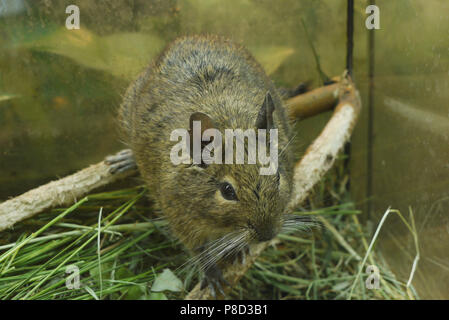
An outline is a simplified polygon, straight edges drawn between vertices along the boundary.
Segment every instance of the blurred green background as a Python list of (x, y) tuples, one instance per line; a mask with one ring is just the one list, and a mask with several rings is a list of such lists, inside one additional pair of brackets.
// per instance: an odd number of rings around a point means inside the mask
[[(317, 51), (323, 71), (329, 76), (341, 75), (345, 67), (346, 43), (346, 1), (342, 0), (113, 0), (106, 1), (22, 0), (0, 0), (0, 201), (85, 167), (124, 147), (119, 140), (115, 115), (123, 94), (130, 82), (168, 42), (184, 34), (213, 33), (224, 35), (244, 44), (262, 64), (278, 86), (292, 87), (303, 81), (310, 81), (313, 87), (322, 84), (308, 36)], [(350, 165), (352, 193), (367, 221), (376, 225), (389, 205), (406, 213), (411, 207), (415, 215), (420, 242), (421, 258), (414, 283), (422, 298), (449, 298), (449, 2), (445, 0), (376, 0), (380, 13), (380, 30), (374, 31), (373, 51), (369, 49), (369, 32), (365, 27), (367, 1), (355, 0), (354, 77), (362, 96), (363, 110), (353, 137)], [(407, 280), (415, 254), (412, 237), (396, 216), (391, 216), (382, 230), (379, 242), (388, 262), (401, 280)], [(330, 112), (297, 124), (296, 148), (299, 157), (330, 117)], [(65, 8), (71, 4), (79, 5), (81, 30), (67, 30)], [(369, 89), (369, 52), (374, 52), (374, 75)]]

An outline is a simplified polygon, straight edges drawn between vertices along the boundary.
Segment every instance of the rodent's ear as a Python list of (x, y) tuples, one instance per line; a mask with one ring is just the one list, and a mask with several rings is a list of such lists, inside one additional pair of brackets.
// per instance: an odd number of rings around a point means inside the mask
[[(200, 112), (195, 112), (190, 115), (189, 123), (190, 145), (190, 155), (193, 160), (194, 144), (194, 138), (193, 133), (194, 135), (193, 122), (198, 120), (201, 124), (200, 138), (202, 137), (205, 130), (209, 129), (216, 128), (214, 122), (207, 114)], [(213, 136), (210, 141), (201, 141), (201, 148), (200, 152), (202, 153), (203, 150), (206, 145), (213, 141)], [(200, 156), (201, 163), (197, 164), (203, 168), (207, 166), (202, 160)]]
[(201, 137), (205, 130), (212, 128), (214, 128), (214, 123), (212, 119), (206, 114), (201, 112), (195, 112), (191, 114), (189, 122), (189, 126), (190, 132), (193, 132), (193, 121), (200, 121), (201, 123)]
[(269, 130), (273, 128), (273, 113), (275, 106), (272, 98), (270, 92), (267, 92), (263, 103), (256, 120), (256, 128), (259, 129), (264, 129)]

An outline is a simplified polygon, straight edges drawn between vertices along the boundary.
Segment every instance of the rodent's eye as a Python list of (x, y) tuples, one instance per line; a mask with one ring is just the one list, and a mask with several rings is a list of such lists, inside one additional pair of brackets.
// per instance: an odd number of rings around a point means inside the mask
[(224, 199), (228, 200), (232, 200), (236, 201), (238, 200), (234, 189), (230, 183), (226, 182), (225, 182), (220, 185), (220, 191)]

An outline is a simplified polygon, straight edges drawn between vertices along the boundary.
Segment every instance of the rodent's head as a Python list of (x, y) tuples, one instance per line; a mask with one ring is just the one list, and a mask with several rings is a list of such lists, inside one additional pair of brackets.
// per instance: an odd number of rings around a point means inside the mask
[[(217, 248), (228, 246), (226, 250), (233, 251), (246, 244), (254, 242), (267, 241), (277, 235), (284, 225), (286, 208), (292, 193), (292, 165), (287, 159), (284, 139), (281, 145), (276, 144), (276, 152), (279, 156), (272, 174), (262, 175), (260, 169), (268, 166), (260, 164), (258, 156), (254, 164), (248, 164), (248, 143), (245, 143), (244, 153), (245, 164), (229, 164), (205, 163), (185, 165), (177, 180), (178, 187), (182, 189), (177, 191), (183, 199), (184, 209), (189, 212), (189, 219), (192, 228), (199, 226), (208, 230), (209, 241), (220, 239), (223, 241), (215, 241)], [(258, 137), (259, 129), (271, 130), (276, 126), (273, 117), (274, 104), (271, 97), (268, 93), (252, 127)], [(190, 116), (190, 145), (194, 138), (192, 133), (194, 121), (201, 121), (201, 134), (208, 129), (220, 127), (215, 125), (213, 119), (203, 113), (196, 112)], [(224, 128), (219, 129), (223, 136), (222, 141), (218, 141), (212, 153), (217, 152), (221, 153), (224, 160), (225, 139)], [(204, 158), (204, 149), (211, 148), (212, 142), (209, 141), (200, 146)], [(237, 150), (234, 138), (232, 158), (236, 159)], [(267, 137), (266, 145), (271, 157), (271, 140)]]
[(234, 233), (237, 239), (239, 234), (244, 235), (246, 243), (271, 240), (281, 229), (284, 221), (284, 213), (291, 194), (291, 184), (282, 166), (272, 175), (260, 175), (260, 165), (242, 164), (218, 165), (214, 164), (203, 169), (204, 178), (199, 180), (208, 186), (208, 196), (202, 199), (201, 208), (207, 210), (202, 214), (212, 221), (210, 227), (223, 234)]

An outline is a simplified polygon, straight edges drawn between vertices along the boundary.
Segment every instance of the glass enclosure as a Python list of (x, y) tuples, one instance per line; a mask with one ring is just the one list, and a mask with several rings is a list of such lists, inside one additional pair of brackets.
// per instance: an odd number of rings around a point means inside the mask
[[(278, 86), (292, 87), (307, 80), (313, 88), (323, 84), (312, 47), (316, 50), (321, 68), (328, 77), (341, 75), (346, 65), (346, 0), (316, 0), (151, 0), (81, 1), (49, 0), (0, 0), (0, 201), (81, 169), (124, 147), (118, 136), (116, 113), (123, 94), (130, 82), (168, 42), (182, 35), (204, 33), (221, 34), (241, 43), (249, 49)], [(414, 283), (421, 298), (449, 299), (449, 4), (447, 0), (375, 0), (380, 12), (380, 30), (369, 30), (365, 26), (367, 1), (355, 0), (354, 79), (362, 98), (363, 110), (353, 136), (350, 157), (351, 192), (362, 213), (362, 219), (375, 228), (388, 207), (398, 209), (406, 216), (413, 210), (419, 239), (420, 259)], [(412, 235), (397, 216), (392, 214), (382, 228), (378, 242), (387, 262), (402, 281), (407, 281), (416, 252)], [(330, 112), (301, 122), (295, 142), (298, 158), (330, 117)], [(80, 29), (66, 29), (66, 6), (76, 4), (80, 10)]]

